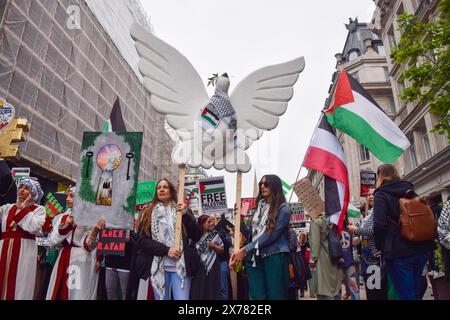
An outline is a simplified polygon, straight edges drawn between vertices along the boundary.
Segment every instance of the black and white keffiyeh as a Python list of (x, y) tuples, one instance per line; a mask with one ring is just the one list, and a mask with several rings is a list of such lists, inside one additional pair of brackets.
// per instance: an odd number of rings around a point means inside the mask
[(33, 200), (35, 204), (39, 204), (41, 200), (44, 195), (44, 193), (40, 184), (37, 179), (38, 178), (31, 177), (27, 177), (29, 178), (24, 178), (20, 179), (18, 185), (18, 189), (24, 186), (30, 189), (31, 192), (33, 197)]
[(439, 218), (438, 223), (437, 232), (438, 230), (438, 238), (440, 242), (446, 249), (450, 249), (450, 200), (448, 200), (444, 206)]
[[(252, 220), (252, 242), (256, 242), (255, 248), (256, 250), (255, 256), (259, 256), (259, 245), (257, 241), (266, 230), (267, 226), (269, 209), (270, 209), (270, 204), (263, 199), (258, 203), (258, 206)], [(253, 266), (255, 266), (255, 257), (252, 258)]]
[(206, 271), (206, 274), (208, 274), (212, 267), (216, 259), (217, 255), (213, 249), (208, 246), (208, 242), (211, 241), (219, 246), (223, 246), (223, 243), (217, 231), (213, 229), (213, 231), (206, 232), (196, 244), (197, 250), (200, 256), (200, 259)]
[[(165, 216), (167, 212), (163, 204), (158, 202), (153, 210), (151, 220), (151, 232), (153, 240), (170, 246), (170, 238), (175, 238), (174, 233), (176, 229), (176, 216), (177, 212), (175, 203), (171, 202), (169, 212), (172, 216), (173, 225), (170, 226), (165, 223), (167, 220)], [(154, 256), (151, 268), (151, 282), (158, 294), (160, 299), (164, 299), (165, 286), (164, 265), (164, 257)], [(182, 281), (182, 288), (184, 285), (184, 280), (186, 276), (186, 271), (183, 248), (183, 240), (180, 243), (181, 258), (176, 261), (176, 270), (177, 274)]]

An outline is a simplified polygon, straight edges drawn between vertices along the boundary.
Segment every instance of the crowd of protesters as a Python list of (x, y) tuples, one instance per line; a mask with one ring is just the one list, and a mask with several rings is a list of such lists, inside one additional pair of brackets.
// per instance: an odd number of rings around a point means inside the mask
[[(361, 299), (363, 290), (368, 300), (384, 300), (391, 299), (414, 300), (422, 299), (428, 284), (426, 274), (437, 269), (435, 248), (442, 247), (446, 279), (450, 281), (450, 206), (448, 201), (441, 207), (436, 203), (430, 203), (437, 225), (437, 240), (409, 241), (400, 233), (400, 198), (416, 198), (413, 184), (401, 180), (394, 165), (383, 165), (378, 168), (376, 188), (369, 189), (366, 205), (358, 222), (346, 218), (341, 233), (324, 213), (312, 220), (308, 232), (296, 233), (289, 225), (291, 212), (284, 195), (280, 177), (266, 174), (260, 181), (256, 207), (247, 217), (242, 217), (240, 250), (233, 251), (234, 226), (222, 215), (195, 217), (186, 204), (177, 204), (177, 193), (174, 184), (166, 179), (158, 181), (155, 196), (150, 205), (139, 214), (133, 230), (128, 231), (124, 256), (99, 255), (96, 251), (99, 233), (106, 226), (103, 218), (93, 227), (78, 226), (72, 214), (75, 191), (73, 186), (66, 191), (67, 208), (53, 219), (48, 237), (50, 247), (39, 253), (35, 238), (40, 235), (47, 218), (44, 209), (40, 204), (43, 192), (39, 182), (32, 178), (22, 179), (16, 187), (6, 162), (0, 159), (1, 227), (0, 254), (0, 299), (94, 300), (98, 299), (157, 300), (232, 300), (231, 271), (237, 269), (238, 300), (300, 300), (307, 296), (320, 300)], [(175, 246), (177, 212), (182, 212), (182, 225), (180, 247)], [(39, 270), (43, 260), (46, 264), (43, 276)]]

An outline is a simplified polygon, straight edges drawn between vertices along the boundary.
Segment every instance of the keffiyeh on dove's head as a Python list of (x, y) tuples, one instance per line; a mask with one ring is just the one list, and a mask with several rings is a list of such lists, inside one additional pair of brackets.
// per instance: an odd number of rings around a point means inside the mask
[(264, 67), (250, 74), (240, 82), (229, 95), (230, 82), (227, 74), (218, 77), (214, 94), (210, 99), (199, 74), (188, 60), (178, 51), (137, 24), (132, 24), (130, 31), (140, 58), (139, 69), (144, 79), (144, 86), (150, 94), (152, 106), (159, 112), (165, 114), (168, 125), (174, 129), (181, 141), (173, 150), (172, 159), (177, 164), (187, 164), (193, 167), (224, 169), (230, 172), (240, 171), (247, 172), (252, 168), (246, 150), (267, 131), (276, 128), (280, 116), (286, 112), (288, 103), (293, 95), (293, 87), (304, 68), (304, 57), (298, 58), (288, 62)]

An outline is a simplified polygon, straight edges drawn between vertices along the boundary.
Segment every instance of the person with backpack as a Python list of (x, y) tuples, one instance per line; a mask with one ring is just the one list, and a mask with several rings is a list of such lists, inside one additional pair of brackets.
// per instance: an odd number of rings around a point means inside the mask
[(289, 257), (288, 230), (291, 213), (289, 207), (283, 194), (282, 184), (280, 178), (275, 175), (266, 175), (261, 180), (259, 184), (259, 193), (257, 199), (257, 209), (253, 217), (250, 230), (243, 230), (244, 235), (247, 234), (248, 244), (232, 254), (230, 261), (230, 268), (233, 268), (237, 263), (245, 258), (245, 268), (248, 274), (249, 290), (250, 299), (255, 300), (284, 300), (288, 297), (289, 273)]
[(433, 249), (435, 234), (436, 222), (432, 212), (423, 199), (417, 197), (410, 182), (401, 180), (395, 166), (388, 164), (382, 164), (377, 171), (377, 181), (374, 199), (374, 234), (376, 249), (381, 250), (386, 263), (387, 271), (400, 300), (417, 300), (421, 298), (422, 273), (427, 259), (427, 252)]
[(310, 228), (310, 263), (312, 268), (316, 268), (317, 283), (316, 296), (318, 300), (340, 300), (339, 292), (340, 292), (343, 279), (343, 271), (337, 264), (343, 262), (341, 245), (334, 226), (331, 223), (326, 217), (324, 212), (315, 219), (311, 221)]

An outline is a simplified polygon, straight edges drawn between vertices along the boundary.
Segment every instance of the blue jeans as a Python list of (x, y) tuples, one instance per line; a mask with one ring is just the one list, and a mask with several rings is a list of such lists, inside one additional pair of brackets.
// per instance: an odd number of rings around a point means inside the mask
[(227, 261), (224, 261), (220, 263), (220, 273), (221, 281), (220, 292), (220, 296), (221, 300), (228, 300), (228, 278), (229, 274), (228, 263)]
[(426, 253), (421, 255), (415, 255), (403, 258), (392, 259), (386, 261), (387, 265), (387, 270), (396, 292), (400, 300), (421, 300), (421, 294), (422, 274), (426, 263), (427, 257)]
[(350, 295), (352, 300), (360, 300), (359, 287), (359, 277), (356, 272), (354, 266), (350, 266), (349, 268), (345, 268), (343, 269), (344, 275), (344, 284), (347, 291)]
[[(189, 277), (184, 278), (183, 289), (182, 286), (182, 281), (176, 272), (169, 272), (165, 271), (165, 287), (164, 300), (171, 300), (171, 292), (172, 292), (174, 300), (189, 300), (189, 296), (191, 280)], [(156, 290), (154, 290), (155, 300), (160, 300), (158, 294)]]

